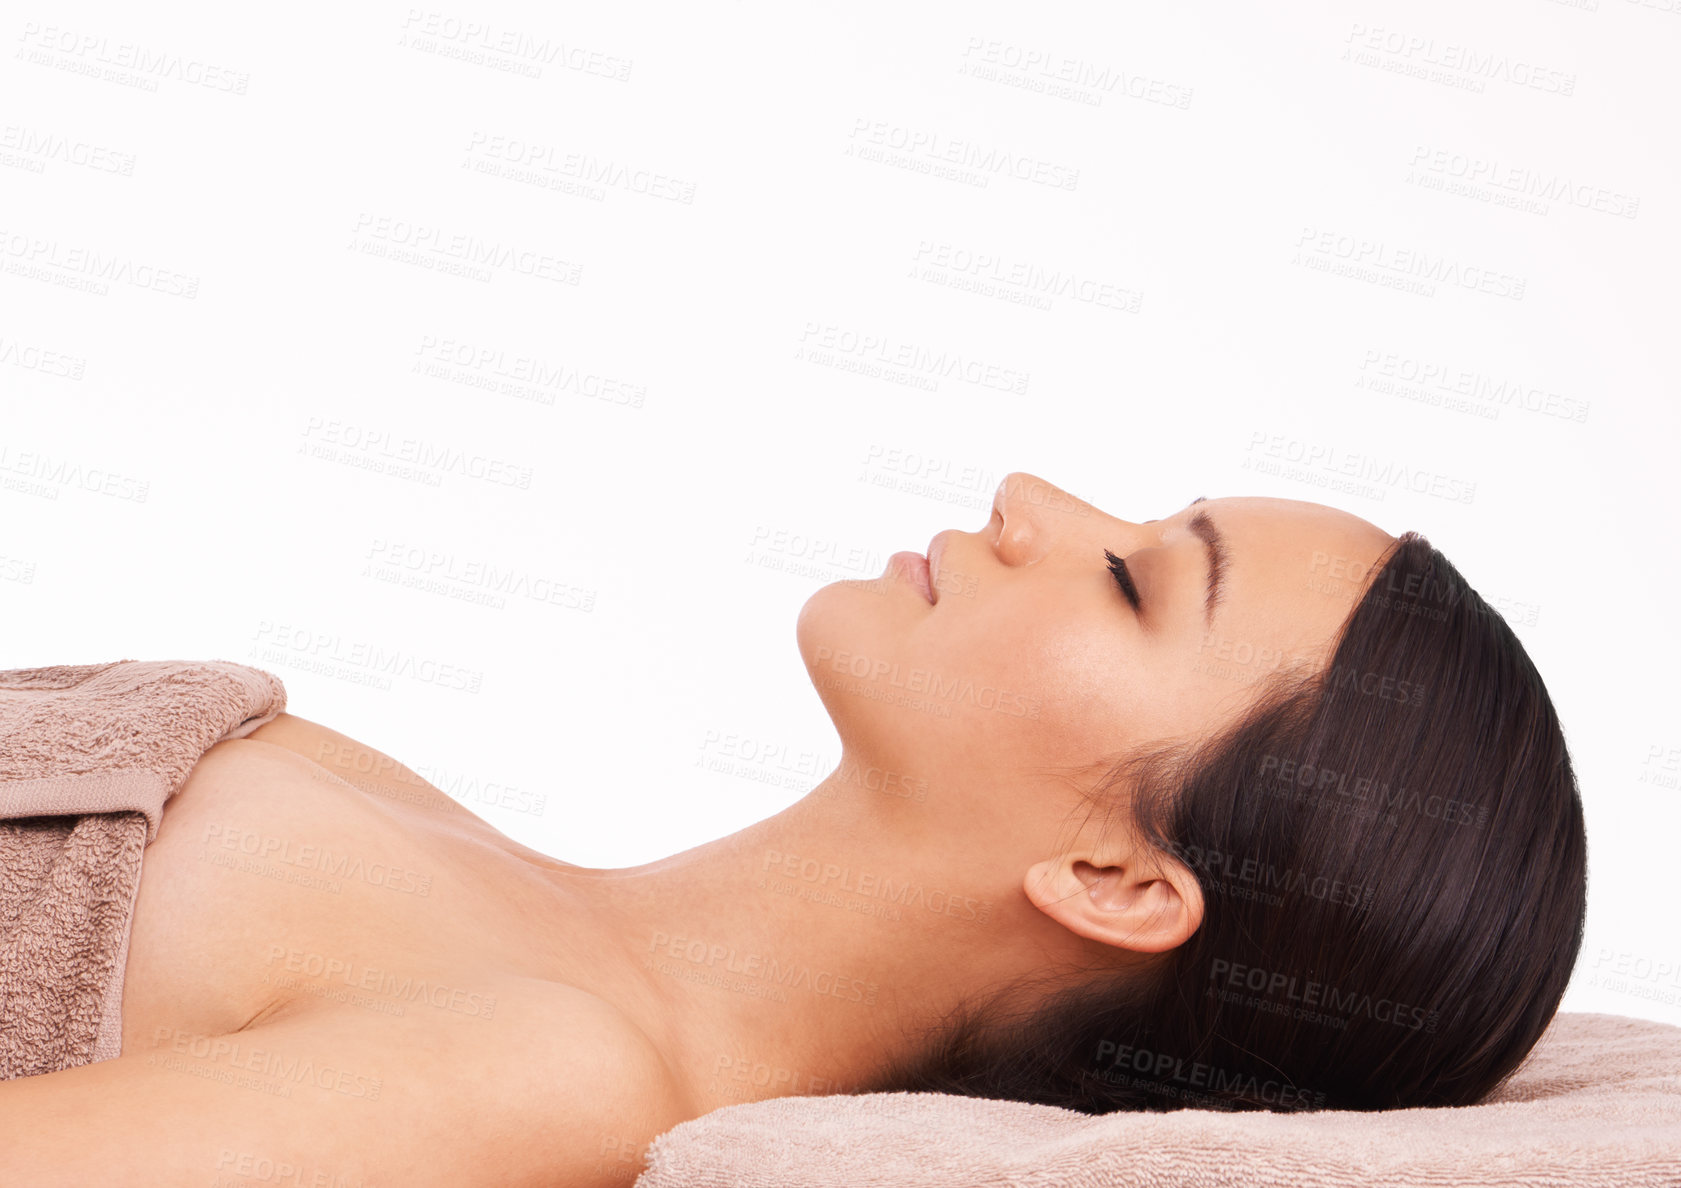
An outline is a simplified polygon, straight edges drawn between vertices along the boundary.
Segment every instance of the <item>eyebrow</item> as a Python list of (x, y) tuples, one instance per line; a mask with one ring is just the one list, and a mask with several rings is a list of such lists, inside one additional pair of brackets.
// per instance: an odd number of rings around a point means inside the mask
[(1211, 626), (1216, 607), (1220, 604), (1224, 589), (1224, 579), (1228, 558), (1224, 537), (1205, 511), (1198, 511), (1188, 522), (1188, 529), (1205, 543), (1207, 558), (1207, 580), (1205, 600), (1205, 622)]
[[(1224, 590), (1224, 578), (1228, 560), (1225, 539), (1206, 512), (1198, 512), (1188, 521), (1187, 528), (1204, 542), (1207, 560), (1207, 578), (1205, 600), (1205, 621), (1210, 627), (1216, 607), (1220, 604)], [(1206, 500), (1206, 496), (1199, 496), (1186, 506), (1191, 507)], [(1158, 521), (1151, 519), (1141, 523), (1152, 523)]]

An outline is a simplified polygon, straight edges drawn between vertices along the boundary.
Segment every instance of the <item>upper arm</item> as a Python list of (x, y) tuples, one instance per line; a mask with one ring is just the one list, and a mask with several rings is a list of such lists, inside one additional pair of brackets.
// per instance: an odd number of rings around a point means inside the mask
[(163, 1029), (118, 1058), (0, 1084), (0, 1164), (5, 1182), (40, 1188), (77, 1188), (97, 1182), (143, 1188), (265, 1181), (445, 1188), (631, 1185), (640, 1172), (645, 1146), (684, 1117), (663, 1063), (650, 1047), (629, 1043), (606, 1012), (562, 1008), (545, 1021), (493, 1033), (467, 1017), (441, 1016), (423, 1029), (382, 1026), (378, 1018), (354, 1012), (287, 1012), (231, 1035), (203, 1036)]
[[(352, 1145), (332, 1142), (328, 1111), (322, 1110), (323, 1078), (303, 1067), (304, 1060), (328, 1066), (332, 1055), (311, 1044), (304, 1035), (281, 1025), (214, 1037), (176, 1032), (150, 1037), (153, 1044), (108, 1060), (0, 1083), (0, 1142), (7, 1182), (42, 1188), (66, 1188), (95, 1183), (118, 1183), (139, 1188), (214, 1184), (219, 1176), (236, 1183), (259, 1164), (270, 1170), (284, 1166), (338, 1173), (347, 1184), (372, 1179), (371, 1168)], [(366, 1080), (341, 1089), (377, 1097), (379, 1089)]]

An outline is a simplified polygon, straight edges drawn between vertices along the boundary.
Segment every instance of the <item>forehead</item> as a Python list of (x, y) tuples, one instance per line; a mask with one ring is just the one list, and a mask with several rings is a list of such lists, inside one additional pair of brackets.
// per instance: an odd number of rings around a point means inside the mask
[(1196, 512), (1206, 512), (1225, 540), (1232, 596), (1225, 601), (1229, 619), (1222, 629), (1254, 633), (1283, 631), (1300, 638), (1319, 638), (1335, 631), (1357, 603), (1379, 560), (1396, 538), (1356, 515), (1317, 503), (1268, 497), (1208, 498), (1173, 515), (1172, 524), (1183, 526)]
[(1395, 539), (1366, 520), (1345, 511), (1317, 503), (1270, 497), (1247, 496), (1206, 499), (1176, 514), (1174, 518), (1183, 522), (1199, 511), (1207, 512), (1235, 550), (1242, 541), (1269, 550), (1281, 550), (1292, 556), (1302, 552), (1338, 550), (1376, 557)]

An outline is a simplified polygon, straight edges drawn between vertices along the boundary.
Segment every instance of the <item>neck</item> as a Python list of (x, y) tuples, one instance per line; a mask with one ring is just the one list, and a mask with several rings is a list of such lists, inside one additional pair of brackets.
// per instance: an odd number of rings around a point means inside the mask
[(579, 955), (594, 989), (624, 1011), (664, 1055), (699, 1114), (730, 1103), (787, 1095), (867, 1092), (882, 1065), (918, 1053), (929, 1028), (960, 1003), (1029, 974), (1042, 974), (1091, 955), (1080, 940), (1035, 910), (1020, 887), (1027, 862), (958, 846), (925, 806), (861, 786), (859, 765), (844, 756), (840, 767), (798, 803), (746, 829), (653, 863), (622, 869), (559, 868), (552, 873), (564, 896), (590, 924), (591, 943)]

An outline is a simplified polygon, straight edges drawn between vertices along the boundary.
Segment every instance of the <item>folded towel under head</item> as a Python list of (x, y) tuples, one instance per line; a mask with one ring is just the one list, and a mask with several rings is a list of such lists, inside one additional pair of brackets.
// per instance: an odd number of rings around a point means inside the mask
[(1381, 1111), (1231, 1112), (1197, 1109), (1092, 1116), (1050, 1106), (929, 1093), (782, 1098), (725, 1107), (675, 1127), (654, 1141), (636, 1188), (972, 1188), (989, 1184), (1019, 1188), (1413, 1188), (1434, 1185), (1476, 1185), (1488, 1188), (1681, 1188), (1681, 1027), (1621, 1016), (1561, 1012), (1515, 1075), (1478, 1106)]

